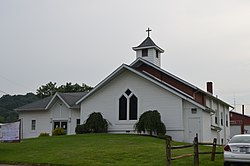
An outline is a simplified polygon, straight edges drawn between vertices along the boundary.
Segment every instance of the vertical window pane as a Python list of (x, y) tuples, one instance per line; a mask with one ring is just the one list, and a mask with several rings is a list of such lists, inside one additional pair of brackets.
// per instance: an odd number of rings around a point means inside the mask
[(226, 113), (226, 127), (228, 127), (228, 115)]
[(197, 114), (197, 109), (196, 108), (192, 108), (191, 111), (192, 114)]
[(76, 119), (76, 125), (80, 125), (80, 119)]
[(54, 129), (59, 128), (60, 128), (60, 123), (61, 122), (57, 121), (55, 122), (54, 123)]
[(148, 55), (148, 49), (142, 49), (142, 57), (147, 57)]
[(35, 130), (36, 128), (36, 120), (32, 120), (31, 123), (31, 130)]
[(119, 100), (119, 120), (127, 120), (127, 98), (124, 96), (122, 96)]
[(130, 99), (129, 108), (129, 120), (137, 120), (137, 97), (134, 95), (132, 95)]
[(63, 128), (65, 133), (67, 134), (67, 122), (61, 122), (61, 128)]
[(221, 111), (221, 125), (223, 125), (223, 121), (224, 117), (223, 119), (223, 113)]

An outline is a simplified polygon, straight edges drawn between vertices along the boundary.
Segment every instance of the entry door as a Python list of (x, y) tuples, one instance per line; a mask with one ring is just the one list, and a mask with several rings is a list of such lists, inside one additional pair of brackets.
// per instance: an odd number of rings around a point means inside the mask
[(67, 134), (67, 121), (54, 121), (54, 129), (57, 128), (63, 128), (66, 134)]
[(189, 141), (192, 142), (193, 142), (194, 138), (196, 135), (197, 133), (198, 135), (198, 139), (200, 136), (200, 118), (198, 117), (192, 117), (194, 118), (189, 118), (188, 121), (189, 137)]

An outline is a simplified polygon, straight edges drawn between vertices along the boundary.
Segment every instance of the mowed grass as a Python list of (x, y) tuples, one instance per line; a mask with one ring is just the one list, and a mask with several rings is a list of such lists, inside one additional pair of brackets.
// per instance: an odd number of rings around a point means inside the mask
[[(25, 164), (60, 165), (76, 165), (99, 166), (127, 166), (131, 165), (148, 166), (162, 166), (166, 165), (165, 150), (165, 140), (147, 136), (119, 134), (86, 134), (82, 135), (58, 136), (29, 139), (24, 140), (20, 143), (0, 143), (0, 163)], [(219, 166), (223, 165), (223, 155), (216, 155), (216, 161), (210, 161), (210, 155), (200, 155), (200, 165), (210, 166)], [(193, 165), (193, 156), (181, 159), (172, 161), (172, 165)], [(173, 156), (193, 152), (192, 148), (173, 150)], [(211, 151), (211, 147), (207, 146), (200, 146), (200, 151)], [(173, 142), (173, 145), (179, 145), (184, 143)], [(218, 151), (222, 151), (222, 147), (216, 150)]]

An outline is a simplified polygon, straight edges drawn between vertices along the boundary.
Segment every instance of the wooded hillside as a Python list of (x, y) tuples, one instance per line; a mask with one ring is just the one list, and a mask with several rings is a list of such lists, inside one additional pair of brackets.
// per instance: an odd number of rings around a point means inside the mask
[(25, 95), (12, 95), (14, 96), (9, 95), (5, 95), (0, 98), (0, 122), (12, 122), (17, 120), (18, 118), (18, 114), (14, 109), (24, 105), (35, 101), (41, 99), (34, 94), (32, 93), (28, 93)]
[(13, 122), (18, 120), (18, 114), (14, 109), (43, 98), (54, 95), (57, 92), (64, 92), (62, 93), (71, 92), (82, 92), (89, 91), (94, 88), (83, 83), (81, 84), (83, 85), (76, 84), (78, 83), (72, 84), (71, 82), (67, 82), (65, 85), (57, 86), (55, 82), (50, 82), (45, 85), (40, 86), (37, 90), (36, 95), (32, 93), (28, 93), (25, 95), (12, 95), (14, 96), (9, 95), (5, 95), (0, 98), (0, 123), (6, 122)]

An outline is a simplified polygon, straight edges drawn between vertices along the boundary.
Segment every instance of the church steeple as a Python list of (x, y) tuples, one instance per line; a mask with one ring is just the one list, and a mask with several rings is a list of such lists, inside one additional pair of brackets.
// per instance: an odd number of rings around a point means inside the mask
[(164, 51), (164, 50), (157, 46), (150, 37), (150, 31), (152, 31), (152, 30), (148, 28), (146, 31), (148, 33), (148, 37), (138, 46), (137, 47), (133, 47), (133, 50), (136, 51), (136, 58), (138, 58), (140, 57), (160, 67), (161, 67), (161, 53), (165, 52)]

